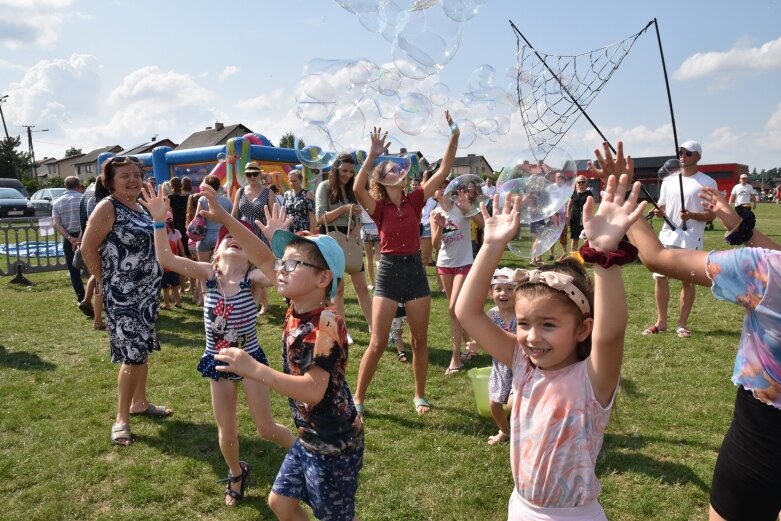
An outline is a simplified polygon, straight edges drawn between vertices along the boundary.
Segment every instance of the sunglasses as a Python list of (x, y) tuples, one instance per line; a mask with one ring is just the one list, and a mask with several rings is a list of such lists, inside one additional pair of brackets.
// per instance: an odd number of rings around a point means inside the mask
[(248, 177), (258, 177), (260, 174), (260, 172), (254, 171), (248, 171), (250, 172), (245, 172), (245, 176)]
[(683, 149), (682, 149), (678, 151), (679, 158), (680, 156), (691, 157), (693, 154), (693, 152)]
[(281, 259), (275, 259), (274, 266), (274, 271), (280, 271), (284, 269), (285, 272), (290, 273), (294, 272), (299, 265), (306, 266), (315, 269), (322, 270), (327, 269), (307, 262), (295, 259), (289, 259), (285, 260)]
[(400, 168), (399, 166), (394, 164), (388, 168), (383, 170), (380, 174), (380, 179), (383, 179), (388, 175), (392, 173), (398, 173), (400, 172)]
[(586, 184), (586, 181), (576, 181), (576, 184)]

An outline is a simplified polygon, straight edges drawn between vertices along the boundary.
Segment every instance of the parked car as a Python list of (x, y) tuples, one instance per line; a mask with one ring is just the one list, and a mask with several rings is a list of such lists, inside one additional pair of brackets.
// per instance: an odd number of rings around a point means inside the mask
[(29, 194), (26, 189), (23, 183), (17, 179), (9, 178), (0, 178), (0, 187), (5, 188), (11, 188), (15, 189), (21, 193), (25, 197), (29, 197)]
[(34, 215), (34, 209), (28, 206), (29, 200), (17, 190), (12, 188), (6, 188), (0, 187), (0, 218), (11, 217), (28, 217)]
[(30, 199), (30, 205), (34, 210), (34, 214), (37, 216), (51, 216), (52, 212), (52, 205), (59, 197), (63, 195), (66, 190), (65, 188), (44, 188), (35, 192)]

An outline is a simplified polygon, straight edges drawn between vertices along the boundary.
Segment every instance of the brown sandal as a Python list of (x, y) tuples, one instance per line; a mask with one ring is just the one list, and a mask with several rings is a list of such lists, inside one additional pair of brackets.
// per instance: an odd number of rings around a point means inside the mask
[[(240, 466), (242, 469), (242, 474), (236, 476), (232, 476), (229, 471), (228, 477), (217, 481), (219, 483), (226, 482), (225, 498), (230, 497), (236, 502), (231, 505), (225, 505), (228, 506), (236, 506), (243, 498), (248, 485), (248, 479), (250, 472), (250, 467), (245, 461), (240, 461)], [(240, 490), (237, 492), (231, 489), (230, 484), (240, 482)]]

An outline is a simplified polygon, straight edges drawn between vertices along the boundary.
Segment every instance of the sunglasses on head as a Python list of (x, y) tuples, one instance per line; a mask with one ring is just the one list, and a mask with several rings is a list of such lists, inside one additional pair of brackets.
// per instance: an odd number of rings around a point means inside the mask
[(693, 152), (684, 149), (680, 149), (678, 152), (679, 158), (680, 156), (691, 157), (693, 154)]
[(122, 164), (131, 163), (140, 164), (141, 160), (133, 156), (113, 156), (107, 160), (107, 163), (112, 164), (116, 164), (120, 165)]

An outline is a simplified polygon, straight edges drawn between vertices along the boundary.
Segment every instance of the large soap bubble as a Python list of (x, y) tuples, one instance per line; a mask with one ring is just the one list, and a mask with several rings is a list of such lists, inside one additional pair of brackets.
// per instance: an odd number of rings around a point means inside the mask
[(401, 86), (401, 76), (398, 71), (391, 68), (385, 67), (381, 69), (377, 82), (377, 89), (381, 95), (390, 95), (397, 94)]
[(539, 257), (553, 246), (559, 239), (566, 223), (566, 204), (552, 215), (540, 220), (529, 223), (522, 223), (516, 236), (507, 245), (508, 250), (514, 255), (521, 258), (527, 258), (531, 259)]
[(374, 103), (381, 118), (386, 119), (393, 119), (398, 109), (401, 102), (401, 98), (398, 94), (386, 95), (379, 94), (374, 97)]
[(337, 152), (334, 148), (329, 134), (324, 125), (313, 123), (306, 121), (302, 121), (295, 132), (295, 140), (294, 147), (297, 158), (304, 165), (313, 169), (321, 169), (330, 166), (336, 158)]
[(660, 179), (664, 179), (672, 175), (679, 175), (681, 167), (681, 163), (679, 159), (674, 159), (674, 158), (666, 161), (663, 165), (658, 171), (658, 176)]
[(443, 194), (442, 207), (448, 212), (453, 206), (457, 207), (464, 217), (471, 217), (480, 212), (480, 203), (485, 200), (482, 190), (485, 183), (483, 179), (476, 175), (470, 174), (466, 174), (457, 177), (449, 182)]
[(535, 147), (520, 154), (508, 165), (504, 167), (497, 180), (497, 188), (500, 194), (500, 205), (503, 204), (507, 193), (522, 196), (520, 218), (522, 223), (530, 223), (544, 219), (554, 214), (568, 201), (572, 194), (577, 173), (576, 164), (567, 151), (558, 147), (543, 148)]
[(442, 6), (443, 10), (448, 17), (458, 22), (463, 22), (468, 20), (477, 15), (480, 7), (487, 0), (442, 0)]
[(387, 4), (389, 0), (336, 0), (336, 3), (346, 10), (354, 14), (360, 15), (362, 13), (378, 12)]
[(460, 44), (463, 31), (463, 24), (448, 18), (441, 9), (410, 9), (401, 14), (397, 20), (395, 45), (406, 56), (426, 69), (430, 68), (439, 70), (452, 60)]
[(409, 135), (419, 135), (428, 127), (431, 122), (433, 113), (433, 108), (429, 99), (424, 95), (418, 92), (409, 92), (401, 98), (401, 101), (394, 115), (394, 120), (399, 130)]
[(450, 98), (450, 92), (449, 88), (445, 83), (438, 82), (430, 87), (429, 92), (429, 98), (432, 104), (436, 106), (443, 106), (449, 102)]
[(396, 135), (387, 134), (385, 142), (389, 147), (389, 151), (376, 161), (373, 169), (371, 173), (371, 178), (378, 183), (387, 186), (403, 186), (407, 181), (408, 174), (412, 164), (407, 148)]
[(497, 93), (497, 85), (496, 70), (490, 65), (484, 64), (475, 68), (470, 75), (467, 81), (468, 96), (479, 100), (496, 99)]
[(359, 105), (355, 103), (341, 103), (335, 108), (332, 116), (326, 126), (332, 144), (335, 150), (339, 152), (351, 152), (357, 150), (361, 144), (365, 139), (365, 117)]

